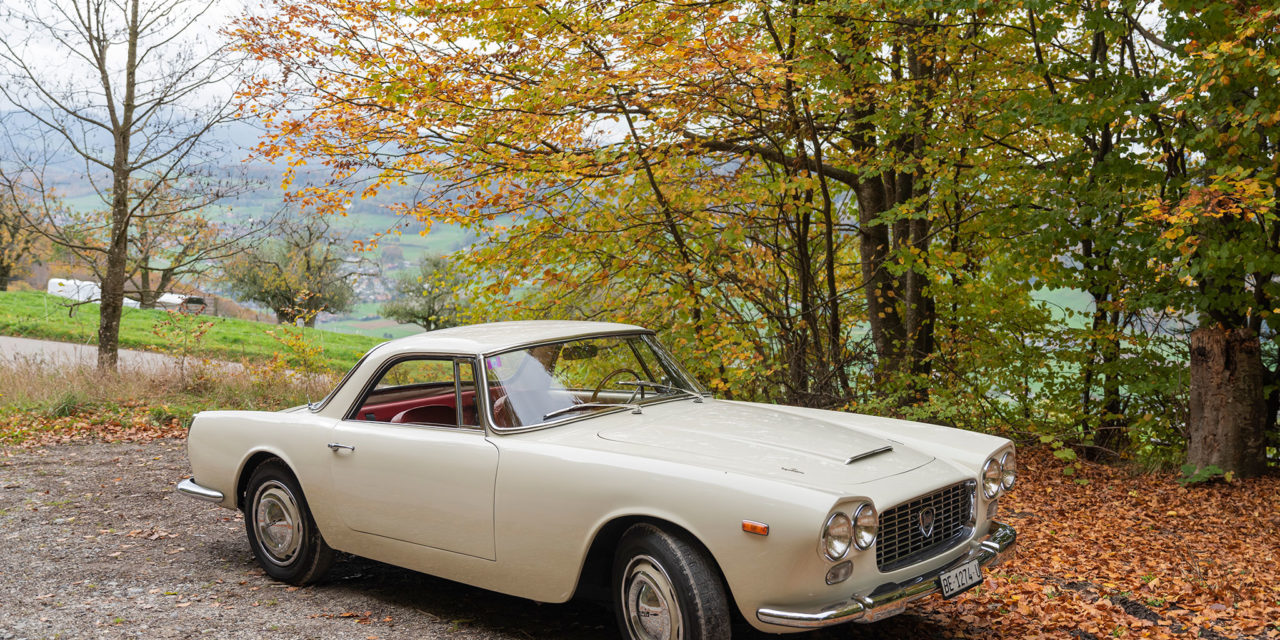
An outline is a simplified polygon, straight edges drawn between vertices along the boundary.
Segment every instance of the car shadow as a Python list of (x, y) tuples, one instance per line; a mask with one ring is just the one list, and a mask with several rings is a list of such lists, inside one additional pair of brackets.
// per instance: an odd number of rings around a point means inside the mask
[[(326, 580), (315, 588), (375, 599), (393, 608), (410, 609), (436, 622), (449, 625), (450, 630), (481, 632), (484, 637), (504, 637), (543, 640), (616, 640), (619, 636), (612, 610), (604, 603), (579, 598), (564, 604), (546, 604), (481, 589), (355, 556), (341, 554)], [(910, 612), (870, 625), (850, 624), (788, 636), (797, 640), (886, 640), (983, 636), (983, 630), (945, 625)], [(756, 631), (740, 619), (734, 623), (734, 640), (763, 640), (784, 637)]]

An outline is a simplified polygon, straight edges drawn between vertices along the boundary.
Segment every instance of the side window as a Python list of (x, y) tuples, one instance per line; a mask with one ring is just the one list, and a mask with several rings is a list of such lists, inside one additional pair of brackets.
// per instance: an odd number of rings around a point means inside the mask
[(399, 424), (416, 424), (438, 426), (478, 426), (475, 408), (474, 370), (469, 361), (446, 358), (419, 357), (400, 360), (391, 365), (361, 400), (351, 419)]
[(432, 385), (445, 384), (452, 386), (454, 375), (452, 363), (452, 359), (411, 359), (398, 362), (386, 371), (375, 386), (376, 390), (392, 388), (400, 388), (417, 385)]

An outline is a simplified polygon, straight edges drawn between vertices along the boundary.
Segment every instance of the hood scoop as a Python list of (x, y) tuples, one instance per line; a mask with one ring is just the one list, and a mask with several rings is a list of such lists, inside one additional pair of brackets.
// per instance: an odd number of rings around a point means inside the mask
[(843, 464), (848, 465), (860, 460), (868, 458), (876, 455), (893, 451), (893, 445), (888, 445), (877, 448), (848, 457)]

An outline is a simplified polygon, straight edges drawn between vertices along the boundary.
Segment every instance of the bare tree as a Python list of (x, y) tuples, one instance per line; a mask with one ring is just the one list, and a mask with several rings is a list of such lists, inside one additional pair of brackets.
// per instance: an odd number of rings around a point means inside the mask
[[(216, 267), (218, 263), (243, 250), (246, 239), (259, 233), (273, 223), (272, 217), (244, 222), (210, 220), (202, 209), (192, 209), (192, 204), (199, 204), (202, 199), (196, 197), (195, 201), (177, 185), (162, 185), (148, 200), (147, 206), (135, 212), (129, 240), (126, 293), (136, 298), (143, 309), (154, 308), (160, 296), (179, 283), (191, 284)], [(151, 185), (143, 181), (134, 190), (144, 192), (151, 190)], [(246, 185), (238, 181), (224, 191), (235, 192), (235, 185)], [(93, 263), (100, 278), (102, 274), (101, 264)]]
[[(52, 231), (51, 240), (78, 253), (102, 253), (101, 314), (98, 337), (98, 364), (101, 369), (116, 369), (120, 321), (129, 265), (129, 234), (134, 223), (165, 185), (180, 183), (200, 189), (188, 192), (187, 209), (194, 211), (228, 195), (200, 178), (202, 162), (207, 162), (207, 133), (233, 118), (231, 79), (238, 68), (224, 44), (203, 41), (215, 0), (28, 0), (7, 4), (0, 17), (7, 33), (0, 41), (0, 94), (32, 123), (31, 130), (5, 136), (12, 143), (22, 138), (30, 141), (10, 149), (8, 173), (42, 173), (27, 157), (50, 157), (55, 146), (82, 166), (83, 177), (104, 204), (105, 213), (98, 223), (106, 238), (105, 246), (97, 246), (83, 229), (67, 229), (67, 218), (54, 207), (44, 206), (40, 213)], [(49, 203), (46, 181), (39, 179), (35, 201)]]

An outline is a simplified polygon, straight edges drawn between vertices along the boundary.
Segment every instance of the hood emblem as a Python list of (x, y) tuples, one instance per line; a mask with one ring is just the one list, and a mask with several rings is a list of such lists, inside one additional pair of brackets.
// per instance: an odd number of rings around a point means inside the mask
[(934, 507), (930, 506), (921, 510), (918, 515), (919, 532), (926, 538), (931, 537), (934, 528), (936, 517)]
[(856, 461), (871, 457), (883, 453), (889, 452), (893, 450), (892, 445), (887, 445), (882, 447), (874, 449), (858, 454), (851, 456), (845, 460), (844, 464), (848, 465)]

